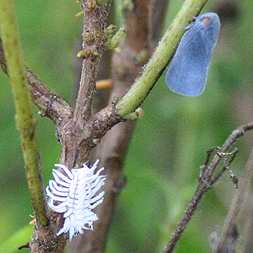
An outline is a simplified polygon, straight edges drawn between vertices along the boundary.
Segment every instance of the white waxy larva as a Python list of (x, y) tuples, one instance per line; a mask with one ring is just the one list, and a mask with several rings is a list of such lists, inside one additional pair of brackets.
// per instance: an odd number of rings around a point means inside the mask
[(54, 211), (63, 214), (64, 220), (63, 227), (58, 231), (57, 235), (68, 233), (70, 241), (76, 234), (82, 234), (84, 230), (92, 230), (94, 221), (98, 220), (97, 216), (92, 210), (101, 204), (104, 198), (104, 191), (99, 192), (104, 183), (105, 179), (105, 175), (100, 175), (104, 168), (99, 169), (95, 174), (99, 161), (97, 160), (92, 167), (88, 167), (85, 163), (82, 168), (68, 169), (65, 165), (59, 164), (55, 164), (55, 167), (62, 169), (60, 171), (54, 168), (53, 173), (54, 180), (50, 180), (46, 190), (48, 198), (48, 206)]

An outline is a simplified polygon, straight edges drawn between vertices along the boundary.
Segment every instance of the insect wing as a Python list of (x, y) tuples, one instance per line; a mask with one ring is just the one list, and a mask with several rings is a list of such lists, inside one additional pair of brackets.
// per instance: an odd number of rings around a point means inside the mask
[[(210, 34), (209, 32), (210, 28), (202, 29), (200, 21), (197, 19), (189, 28), (183, 36), (181, 40), (174, 56), (171, 62), (166, 71), (165, 81), (169, 89), (174, 92), (182, 95), (189, 96), (199, 96), (205, 90), (209, 65), (212, 53), (212, 50), (215, 45), (216, 41), (209, 38)], [(217, 33), (216, 37), (219, 35)]]

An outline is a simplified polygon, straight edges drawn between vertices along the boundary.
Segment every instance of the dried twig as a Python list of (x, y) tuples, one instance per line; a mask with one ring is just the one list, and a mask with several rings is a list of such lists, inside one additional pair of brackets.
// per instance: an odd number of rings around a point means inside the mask
[[(174, 249), (179, 240), (191, 219), (199, 204), (203, 196), (210, 188), (220, 177), (215, 176), (214, 174), (216, 171), (220, 162), (224, 161), (224, 157), (220, 154), (225, 154), (239, 138), (245, 134), (245, 132), (253, 129), (253, 122), (241, 126), (233, 131), (229, 137), (228, 137), (223, 145), (210, 161), (211, 155), (210, 151), (204, 164), (201, 168), (201, 173), (199, 182), (196, 190), (192, 198), (187, 207), (184, 215), (180, 221), (177, 225), (175, 231), (172, 235), (170, 240), (168, 244), (163, 251), (166, 253), (171, 253)], [(224, 173), (225, 170), (222, 169)], [(218, 174), (219, 176), (219, 171)]]

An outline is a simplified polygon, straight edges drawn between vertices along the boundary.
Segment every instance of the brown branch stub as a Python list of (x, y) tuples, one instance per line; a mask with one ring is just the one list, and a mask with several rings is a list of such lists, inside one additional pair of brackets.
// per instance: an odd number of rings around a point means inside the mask
[(45, 116), (51, 119), (55, 122), (57, 126), (61, 126), (63, 122), (64, 122), (70, 118), (71, 118), (72, 114), (72, 110), (69, 104), (61, 97), (52, 92), (44, 85), (42, 83), (32, 72), (31, 70), (27, 69), (26, 72), (26, 76), (29, 84), (29, 88), (31, 92), (32, 98), (34, 102), (37, 106), (39, 109), (42, 116)]
[(101, 139), (105, 134), (108, 130), (110, 130), (113, 126), (121, 121), (123, 121), (123, 119), (121, 118), (116, 114), (115, 105), (116, 104), (112, 103), (107, 106), (107, 107), (103, 109), (93, 116), (89, 122), (88, 121), (87, 127), (91, 129), (92, 133), (92, 137), (95, 138)]
[[(40, 111), (42, 115), (47, 117), (54, 121), (58, 126), (65, 120), (71, 117), (72, 113), (72, 109), (64, 99), (49, 90), (37, 77), (30, 69), (26, 68), (26, 72), (25, 72), (27, 80), (29, 90), (30, 90), (33, 101)], [(7, 74), (7, 69), (1, 39), (0, 40), (0, 66), (3, 72)]]
[(82, 46), (82, 50), (80, 54), (83, 58), (82, 63), (82, 68), (79, 89), (74, 112), (74, 120), (79, 126), (83, 127), (86, 121), (90, 118), (91, 112), (91, 107), (93, 95), (95, 91), (96, 79), (98, 70), (98, 66), (101, 58), (101, 56), (104, 51), (106, 38), (105, 34), (105, 30), (107, 26), (107, 20), (109, 13), (109, 9), (110, 5), (109, 3), (98, 5), (95, 0), (85, 0), (81, 2), (84, 14), (84, 20), (82, 37), (83, 41)]
[[(176, 228), (163, 252), (166, 253), (172, 253), (174, 249), (186, 228), (186, 227), (192, 218), (203, 196), (210, 188), (220, 177), (214, 175), (221, 161), (223, 161), (223, 157), (214, 149), (216, 153), (211, 160), (211, 154), (212, 153), (208, 152), (208, 156), (203, 166), (201, 166), (201, 173), (199, 182), (195, 192), (194, 193), (192, 198), (188, 205), (184, 214), (182, 218), (177, 225)], [(229, 137), (226, 140), (221, 148), (220, 147), (218, 152), (225, 153), (232, 147), (234, 143), (248, 131), (253, 129), (253, 122), (241, 126), (233, 131)], [(222, 171), (225, 172), (225, 170)]]

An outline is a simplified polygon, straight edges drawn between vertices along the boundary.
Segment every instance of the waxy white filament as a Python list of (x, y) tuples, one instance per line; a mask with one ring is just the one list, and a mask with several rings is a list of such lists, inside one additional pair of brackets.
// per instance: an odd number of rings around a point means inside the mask
[(62, 169), (61, 171), (54, 169), (53, 174), (54, 180), (50, 180), (46, 190), (47, 196), (49, 197), (48, 204), (52, 210), (59, 213), (63, 213), (64, 221), (63, 227), (59, 231), (57, 235), (65, 233), (69, 233), (69, 239), (71, 240), (75, 235), (83, 233), (83, 230), (93, 230), (93, 222), (99, 219), (97, 216), (92, 210), (100, 204), (102, 203), (104, 196), (104, 191), (99, 191), (104, 184), (105, 176), (100, 174), (104, 168), (100, 169), (95, 173), (99, 161), (97, 160), (92, 167), (88, 167), (85, 163), (82, 168), (68, 169), (65, 165), (59, 164), (55, 164), (55, 166)]

